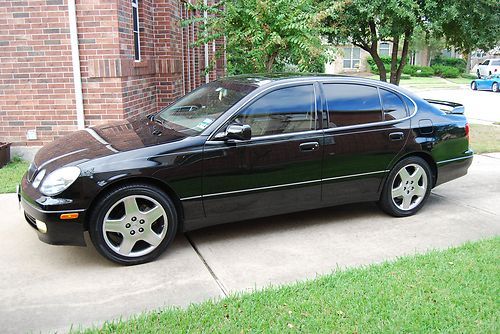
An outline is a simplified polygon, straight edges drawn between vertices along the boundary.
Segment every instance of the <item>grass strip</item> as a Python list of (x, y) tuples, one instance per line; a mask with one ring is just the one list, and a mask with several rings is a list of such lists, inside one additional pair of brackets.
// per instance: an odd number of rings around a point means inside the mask
[(27, 170), (29, 165), (29, 163), (20, 159), (20, 158), (15, 157), (12, 161), (0, 169), (0, 193), (11, 193), (16, 191), (16, 185), (20, 183), (22, 177)]
[(280, 287), (272, 287), (249, 294), (237, 294), (218, 301), (209, 301), (182, 309), (169, 309), (143, 314), (128, 320), (105, 323), (101, 328), (87, 329), (83, 333), (287, 333), (473, 333), (498, 333), (500, 329), (500, 282), (499, 277), (500, 237), (473, 243), (442, 251), (432, 251), (426, 254), (400, 258), (396, 261), (337, 272), (313, 280)]

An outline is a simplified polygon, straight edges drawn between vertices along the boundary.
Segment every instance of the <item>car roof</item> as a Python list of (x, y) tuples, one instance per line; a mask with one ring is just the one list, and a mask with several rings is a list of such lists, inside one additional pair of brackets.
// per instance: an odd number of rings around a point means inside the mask
[(243, 84), (247, 84), (261, 87), (275, 83), (297, 82), (304, 81), (315, 81), (335, 80), (344, 81), (341, 79), (352, 81), (369, 83), (384, 84), (384, 83), (378, 80), (353, 76), (328, 74), (310, 73), (261, 73), (257, 74), (249, 74), (229, 76), (219, 79), (221, 81), (231, 82)]
[(279, 83), (299, 83), (302, 81), (327, 81), (332, 82), (337, 81), (341, 82), (360, 83), (369, 84), (396, 90), (414, 98), (415, 98), (415, 95), (405, 89), (395, 85), (375, 79), (344, 75), (323, 74), (311, 73), (267, 73), (265, 74), (250, 74), (230, 76), (218, 79), (217, 81), (251, 85), (261, 88), (273, 86)]

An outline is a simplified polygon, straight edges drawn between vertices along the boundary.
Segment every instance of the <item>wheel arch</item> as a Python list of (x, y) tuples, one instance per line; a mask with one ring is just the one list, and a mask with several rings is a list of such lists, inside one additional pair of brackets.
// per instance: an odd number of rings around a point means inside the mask
[(416, 156), (421, 158), (428, 163), (432, 173), (432, 188), (436, 185), (438, 176), (438, 170), (437, 165), (433, 157), (428, 153), (424, 151), (417, 151), (415, 152), (409, 152), (402, 156), (398, 159), (392, 164), (391, 169), (398, 163), (402, 160), (411, 156)]
[(90, 218), (95, 207), (99, 200), (109, 192), (119, 187), (130, 184), (134, 183), (138, 183), (150, 185), (161, 189), (165, 194), (169, 196), (173, 203), (177, 211), (178, 217), (178, 230), (183, 228), (184, 212), (182, 204), (179, 197), (173, 189), (169, 185), (162, 181), (151, 177), (128, 177), (128, 178), (117, 180), (109, 184), (102, 188), (99, 192), (93, 199), (87, 211), (84, 223), (84, 229), (88, 230), (90, 222)]

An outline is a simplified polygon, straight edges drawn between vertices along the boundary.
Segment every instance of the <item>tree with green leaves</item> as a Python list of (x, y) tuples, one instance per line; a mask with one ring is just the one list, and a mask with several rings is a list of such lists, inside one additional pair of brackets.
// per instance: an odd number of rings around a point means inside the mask
[(324, 13), (325, 34), (333, 44), (341, 44), (350, 43), (368, 52), (373, 59), (380, 73), (380, 80), (387, 81), (387, 71), (378, 52), (378, 46), (380, 41), (389, 41), (393, 43), (390, 71), (390, 83), (399, 84), (403, 69), (407, 61), (410, 43), (415, 39), (415, 32), (422, 32), (427, 36), (445, 39), (447, 46), (454, 47), (462, 52), (467, 53), (477, 48), (488, 49), (499, 42), (500, 32), (500, 2), (496, 0), (481, 0), (477, 1), (463, 0), (349, 0), (323, 0), (323, 4), (329, 8)]
[(473, 50), (480, 49), (486, 51), (491, 50), (500, 43), (500, 1), (496, 0), (481, 0), (477, 1), (461, 0), (445, 0), (441, 1), (436, 1), (434, 8), (434, 15), (432, 15), (431, 27), (432, 31), (435, 36), (444, 36), (447, 45), (452, 46), (462, 53), (467, 60), (467, 70), (470, 70), (470, 55)]
[(185, 20), (185, 24), (194, 21), (202, 23), (200, 29), (202, 33), (196, 43), (200, 45), (207, 42), (224, 37), (226, 41), (226, 51), (229, 74), (252, 73), (282, 71), (286, 65), (294, 65), (301, 71), (322, 72), (326, 61), (326, 46), (322, 43), (320, 31), (321, 26), (313, 0), (234, 0), (220, 2), (206, 7), (201, 0), (190, 6), (199, 12), (206, 11), (210, 14), (207, 19), (202, 17)]
[(391, 41), (393, 45), (391, 56), (390, 77), (390, 83), (398, 84), (406, 64), (410, 44), (415, 28), (423, 24), (420, 1), (412, 0), (325, 0), (328, 7), (325, 13), (324, 21), (325, 25), (325, 33), (331, 43), (338, 44), (344, 44), (349, 43), (359, 47), (370, 54), (378, 68), (381, 81), (387, 81), (387, 71), (378, 51), (378, 46), (381, 41)]

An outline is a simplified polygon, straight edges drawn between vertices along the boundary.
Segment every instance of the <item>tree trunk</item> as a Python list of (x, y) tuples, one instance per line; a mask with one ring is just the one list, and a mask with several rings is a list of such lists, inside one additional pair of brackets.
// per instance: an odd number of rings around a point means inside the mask
[[(407, 61), (407, 58), (409, 49), (409, 45), (412, 33), (412, 31), (406, 31), (404, 37), (403, 46), (401, 56), (401, 61), (397, 69), (394, 82), (392, 81), (390, 82), (396, 85), (399, 85), (401, 78), (402, 73)], [(391, 76), (392, 78), (392, 74), (391, 72)]]
[(378, 68), (379, 72), (379, 77), (380, 81), (387, 82), (387, 72), (385, 68), (384, 64), (382, 60), (376, 51), (370, 50), (369, 52)]
[(398, 59), (397, 59), (399, 48), (399, 36), (394, 36), (393, 39), (393, 43), (391, 57), (391, 68), (390, 79), (390, 83), (397, 84), (397, 79)]
[(463, 52), (464, 57), (466, 61), (466, 74), (469, 74), (471, 70), (471, 52), (467, 50)]
[(278, 53), (277, 52), (273, 52), (269, 57), (267, 61), (266, 62), (266, 72), (270, 73), (271, 72), (272, 72), (273, 65)]

